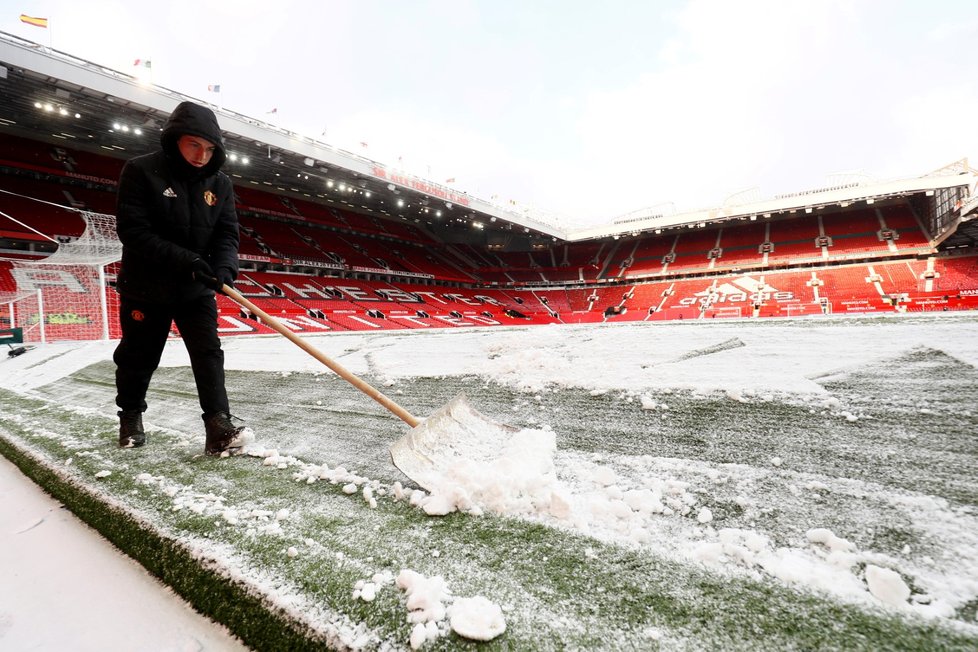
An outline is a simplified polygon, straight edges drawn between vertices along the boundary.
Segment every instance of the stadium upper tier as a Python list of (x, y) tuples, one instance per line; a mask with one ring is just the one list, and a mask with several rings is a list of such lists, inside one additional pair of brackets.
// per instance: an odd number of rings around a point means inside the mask
[[(926, 256), (963, 249), (940, 247), (966, 220), (959, 215), (966, 185), (851, 203), (692, 224), (677, 228), (640, 231), (578, 241), (557, 239), (522, 250), (457, 240), (424, 224), (407, 222), (389, 215), (359, 211), (292, 192), (259, 186), (234, 178), (242, 230), (241, 260), (245, 268), (317, 274), (379, 276), (430, 283), (511, 286), (583, 285), (651, 280), (657, 278), (784, 269), (793, 267)], [(0, 244), (8, 256), (42, 256), (55, 249), (56, 243), (78, 237), (85, 226), (75, 210), (113, 213), (117, 176), (122, 160), (84, 151), (65, 143), (0, 133), (0, 196), (5, 215)]]
[[(529, 251), (550, 246), (554, 242), (575, 242), (742, 220), (765, 215), (789, 215), (793, 211), (820, 210), (924, 193), (953, 196), (951, 204), (963, 200), (961, 218), (977, 207), (970, 202), (978, 178), (964, 160), (920, 177), (881, 181), (836, 178), (825, 186), (762, 200), (747, 192), (731, 196), (722, 206), (676, 213), (669, 204), (639, 210), (603, 225), (580, 230), (554, 223), (551, 218), (482, 199), (324, 142), (221, 107), (216, 107), (232, 158), (225, 169), (243, 186), (250, 186), (351, 209), (355, 212), (393, 218), (385, 228), (415, 225), (436, 232), (439, 239), (503, 251)], [(0, 31), (0, 127), (6, 133), (75, 147), (74, 157), (94, 180), (115, 180), (120, 161), (155, 146), (157, 130), (177, 103), (185, 99), (206, 102), (18, 37)], [(929, 230), (936, 239), (950, 232), (965, 238), (955, 244), (975, 244), (971, 223), (952, 230), (947, 222)], [(101, 153), (100, 161), (87, 160)]]
[[(603, 227), (570, 233), (384, 167), (376, 162), (218, 108), (232, 157), (225, 168), (234, 183), (241, 226), (241, 290), (269, 313), (290, 319), (295, 329), (334, 330), (739, 317), (971, 309), (978, 301), (975, 172), (963, 161), (917, 178), (875, 183), (858, 180), (766, 200), (735, 198), (723, 207), (680, 214), (659, 210), (637, 212)], [(0, 264), (0, 293), (9, 298), (41, 294), (33, 319), (49, 325), (48, 337), (76, 337), (81, 324), (103, 323), (102, 333), (114, 330), (114, 264), (93, 276), (39, 265), (63, 243), (76, 240), (86, 228), (81, 211), (114, 214), (116, 181), (125, 159), (153, 148), (160, 123), (183, 95), (139, 84), (131, 77), (0, 35), (0, 168), (0, 257), (19, 262)], [(222, 296), (220, 303), (225, 334), (268, 331)], [(73, 291), (95, 293), (99, 284), (107, 288), (103, 313), (95, 315), (69, 301)], [(11, 302), (0, 320), (13, 323), (16, 313)]]

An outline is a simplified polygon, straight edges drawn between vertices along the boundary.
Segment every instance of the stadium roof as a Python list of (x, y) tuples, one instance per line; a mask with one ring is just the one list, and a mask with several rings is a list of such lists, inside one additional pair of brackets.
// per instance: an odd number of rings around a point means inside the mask
[[(834, 185), (763, 199), (750, 191), (732, 196), (722, 206), (676, 214), (669, 204), (640, 210), (601, 226), (570, 231), (542, 219), (504, 207), (289, 130), (212, 104), (223, 128), (230, 159), (224, 170), (238, 182), (271, 192), (295, 193), (355, 210), (415, 223), (447, 241), (492, 242), (493, 238), (518, 239), (523, 246), (648, 233), (733, 220), (797, 212), (936, 191), (947, 187), (967, 186), (968, 196), (974, 198), (978, 175), (964, 160), (920, 177), (894, 180), (844, 179)], [(0, 31), (0, 130), (119, 158), (128, 158), (156, 147), (156, 134), (173, 108), (181, 101), (208, 102), (148, 83), (126, 74)], [(978, 205), (970, 202), (958, 230), (949, 237), (950, 246), (974, 246), (978, 238), (974, 217)]]

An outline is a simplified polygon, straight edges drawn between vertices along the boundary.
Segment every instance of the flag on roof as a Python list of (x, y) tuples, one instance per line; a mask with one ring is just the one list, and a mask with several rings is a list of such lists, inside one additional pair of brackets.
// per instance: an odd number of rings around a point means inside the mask
[(150, 59), (135, 59), (133, 65), (135, 67), (143, 67), (148, 69), (152, 67)]
[(457, 182), (455, 177), (451, 177), (447, 179), (446, 179), (445, 183), (449, 183), (448, 184)]
[(48, 19), (46, 18), (35, 17), (29, 16), (25, 14), (21, 14), (19, 19), (23, 22), (37, 27), (46, 28), (48, 27)]
[(221, 86), (219, 84), (215, 85), (208, 85), (208, 91), (211, 92), (220, 93)]

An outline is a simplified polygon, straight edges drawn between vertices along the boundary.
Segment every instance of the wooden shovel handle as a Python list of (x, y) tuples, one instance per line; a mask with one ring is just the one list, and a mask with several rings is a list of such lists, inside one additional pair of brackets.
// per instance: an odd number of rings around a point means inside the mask
[(362, 392), (375, 400), (388, 410), (412, 427), (417, 426), (421, 421), (378, 390), (327, 356), (290, 330), (277, 320), (266, 313), (228, 285), (223, 285), (221, 291), (227, 296), (259, 317), (264, 323), (284, 336)]

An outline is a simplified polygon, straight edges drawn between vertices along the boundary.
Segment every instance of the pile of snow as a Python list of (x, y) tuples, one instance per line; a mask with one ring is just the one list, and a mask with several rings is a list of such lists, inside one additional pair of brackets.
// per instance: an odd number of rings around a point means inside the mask
[[(414, 623), (409, 642), (413, 649), (419, 648), (427, 642), (436, 638), (445, 632), (444, 622), (447, 616), (452, 631), (460, 636), (477, 641), (489, 641), (503, 633), (506, 627), (501, 607), (482, 596), (467, 598), (454, 598), (445, 581), (441, 576), (428, 577), (409, 569), (403, 569), (396, 578), (396, 586), (405, 592), (409, 623)], [(445, 602), (452, 603), (446, 608)]]
[(874, 597), (887, 604), (897, 606), (906, 604), (911, 594), (910, 589), (903, 580), (899, 573), (889, 569), (873, 565), (867, 565), (865, 574), (868, 587)]
[(430, 445), (422, 451), (428, 464), (420, 473), (407, 473), (431, 492), (420, 505), (429, 515), (443, 515), (458, 510), (477, 513), (487, 510), (497, 514), (521, 515), (548, 510), (559, 488), (554, 465), (556, 446), (555, 432), (548, 429), (525, 429), (510, 433), (501, 442), (498, 428), (481, 424), (470, 423), (466, 435), (448, 442), (444, 446)]

